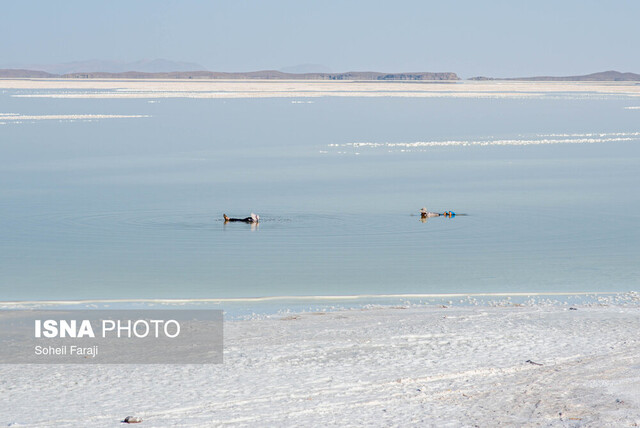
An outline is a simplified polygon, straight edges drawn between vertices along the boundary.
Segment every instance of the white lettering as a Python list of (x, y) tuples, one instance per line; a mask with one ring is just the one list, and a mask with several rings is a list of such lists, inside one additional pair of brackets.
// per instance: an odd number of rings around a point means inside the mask
[(76, 336), (76, 320), (72, 320), (69, 322), (65, 320), (61, 320), (59, 324), (59, 331), (60, 337), (64, 338), (65, 337), (71, 337), (75, 338)]
[[(146, 337), (149, 333), (149, 324), (144, 320), (137, 320), (134, 324), (134, 333), (138, 338), (142, 338)], [(141, 323), (145, 328), (145, 333), (141, 335), (141, 334), (138, 333), (138, 327)]]
[(123, 331), (123, 330), (127, 332), (127, 336), (126, 337), (130, 338), (131, 336), (131, 322), (132, 321), (128, 320), (126, 322), (126, 327), (123, 327), (120, 321), (117, 322), (118, 326), (117, 337), (121, 337), (121, 331)]
[[(180, 324), (175, 320), (169, 320), (165, 323), (164, 328), (164, 332), (166, 336), (170, 338), (174, 338), (178, 336), (180, 333)], [(168, 326), (171, 323), (175, 324), (176, 331), (174, 335), (169, 334)]]
[[(102, 337), (105, 338), (106, 336), (106, 332), (115, 330), (116, 323), (112, 320), (103, 320), (102, 323)], [(107, 324), (110, 324), (110, 327), (108, 328), (107, 329)]]
[(163, 323), (165, 321), (161, 320), (150, 320), (150, 323), (154, 325), (155, 329), (155, 337), (158, 337), (159, 333), (159, 324)]
[(158, 338), (164, 336), (170, 338), (174, 338), (178, 336), (181, 330), (180, 325), (176, 320), (170, 320), (166, 321), (160, 320), (141, 320), (130, 321), (132, 320), (102, 320), (102, 337), (105, 338), (110, 334), (118, 338), (140, 338), (153, 337)]
[(45, 320), (43, 324), (44, 330), (43, 335), (48, 338), (53, 338), (57, 336), (58, 334), (57, 324), (55, 320)]
[(78, 332), (77, 337), (83, 337), (87, 336), (95, 339), (95, 335), (92, 328), (91, 323), (87, 320), (83, 320), (80, 326), (80, 328)]

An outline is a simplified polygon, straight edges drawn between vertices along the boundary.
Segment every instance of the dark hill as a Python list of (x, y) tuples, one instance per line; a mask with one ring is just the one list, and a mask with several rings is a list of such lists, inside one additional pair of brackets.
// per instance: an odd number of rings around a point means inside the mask
[(0, 69), (0, 78), (50, 78), (57, 77), (57, 75), (52, 74), (42, 71), (29, 70), (17, 69)]
[(509, 78), (474, 77), (468, 80), (510, 80), (533, 81), (640, 81), (640, 74), (630, 73), (623, 73), (616, 71), (606, 71), (586, 75), (576, 76), (543, 76), (531, 77)]

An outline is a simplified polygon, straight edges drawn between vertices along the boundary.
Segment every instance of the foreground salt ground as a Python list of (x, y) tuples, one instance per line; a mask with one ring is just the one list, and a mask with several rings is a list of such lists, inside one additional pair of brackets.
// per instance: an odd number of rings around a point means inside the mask
[(161, 366), (0, 366), (0, 426), (118, 426), (126, 415), (140, 416), (145, 420), (140, 426), (476, 426), (640, 426), (640, 308), (636, 306), (580, 306), (571, 311), (568, 305), (536, 305), (523, 307), (437, 307), (373, 309), (291, 315), (268, 319), (227, 322), (225, 326), (225, 363), (221, 365)]

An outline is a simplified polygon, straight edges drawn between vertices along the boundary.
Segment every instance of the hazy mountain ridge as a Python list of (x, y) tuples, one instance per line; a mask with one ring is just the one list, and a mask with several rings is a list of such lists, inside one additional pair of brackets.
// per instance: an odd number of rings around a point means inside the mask
[(332, 73), (333, 71), (328, 67), (321, 64), (298, 64), (279, 68), (281, 69), (277, 70), (285, 73), (299, 74), (312, 73)]
[(632, 73), (628, 72), (624, 73), (611, 70), (612, 71), (599, 72), (586, 75), (574, 76), (541, 76), (529, 77), (507, 78), (495, 78), (482, 76), (470, 78), (469, 80), (511, 80), (534, 81), (640, 81), (640, 74)]
[[(412, 72), (390, 73), (363, 71), (357, 71), (338, 73), (321, 72), (301, 73), (291, 73), (275, 70), (265, 70), (249, 72), (215, 72), (203, 70), (156, 72), (135, 71), (113, 72), (98, 71), (92, 72), (87, 71), (59, 74), (39, 70), (19, 69), (0, 69), (0, 78), (61, 78), (80, 79), (84, 78), (105, 79), (216, 79), (240, 80), (244, 79), (271, 80), (368, 80), (431, 81), (456, 81), (461, 80), (455, 72)], [(574, 76), (544, 76), (505, 78), (497, 78), (480, 76), (467, 79), (475, 81), (509, 80), (530, 81), (640, 81), (640, 74), (614, 71), (606, 71), (586, 75)], [(168, 66), (174, 62), (161, 65), (157, 62), (162, 60), (153, 60), (156, 66)]]
[(33, 70), (17, 69), (0, 69), (0, 78), (53, 78), (58, 76), (56, 75), (42, 71)]
[(151, 73), (160, 72), (165, 72), (205, 70), (205, 67), (195, 63), (174, 61), (163, 59), (146, 59), (130, 62), (94, 59), (94, 60), (81, 61), (53, 64), (25, 64), (6, 66), (0, 68), (11, 69), (19, 69), (45, 72), (56, 75), (62, 75), (76, 73), (101, 72), (116, 73), (134, 71)]

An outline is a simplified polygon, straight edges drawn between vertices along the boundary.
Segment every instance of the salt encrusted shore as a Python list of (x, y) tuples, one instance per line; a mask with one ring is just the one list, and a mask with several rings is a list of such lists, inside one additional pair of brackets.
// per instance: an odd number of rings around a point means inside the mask
[(252, 320), (225, 322), (225, 363), (220, 365), (161, 366), (0, 365), (0, 426), (118, 426), (123, 417), (133, 414), (144, 418), (143, 426), (475, 426), (638, 426), (640, 421), (640, 310), (637, 303), (616, 305), (594, 303), (590, 305), (547, 304), (492, 306), (367, 308), (359, 310), (283, 315)]
[[(418, 81), (346, 81), (226, 80), (182, 79), (49, 79), (0, 79), (0, 90), (16, 90), (12, 97), (43, 98), (138, 98), (147, 99), (170, 98), (304, 98), (327, 97), (382, 97), (459, 98), (532, 98), (544, 96), (566, 96), (570, 94), (590, 97), (595, 96), (640, 96), (640, 86), (635, 82), (571, 82), (473, 81), (430, 82)], [(39, 91), (26, 93), (22, 90)]]

